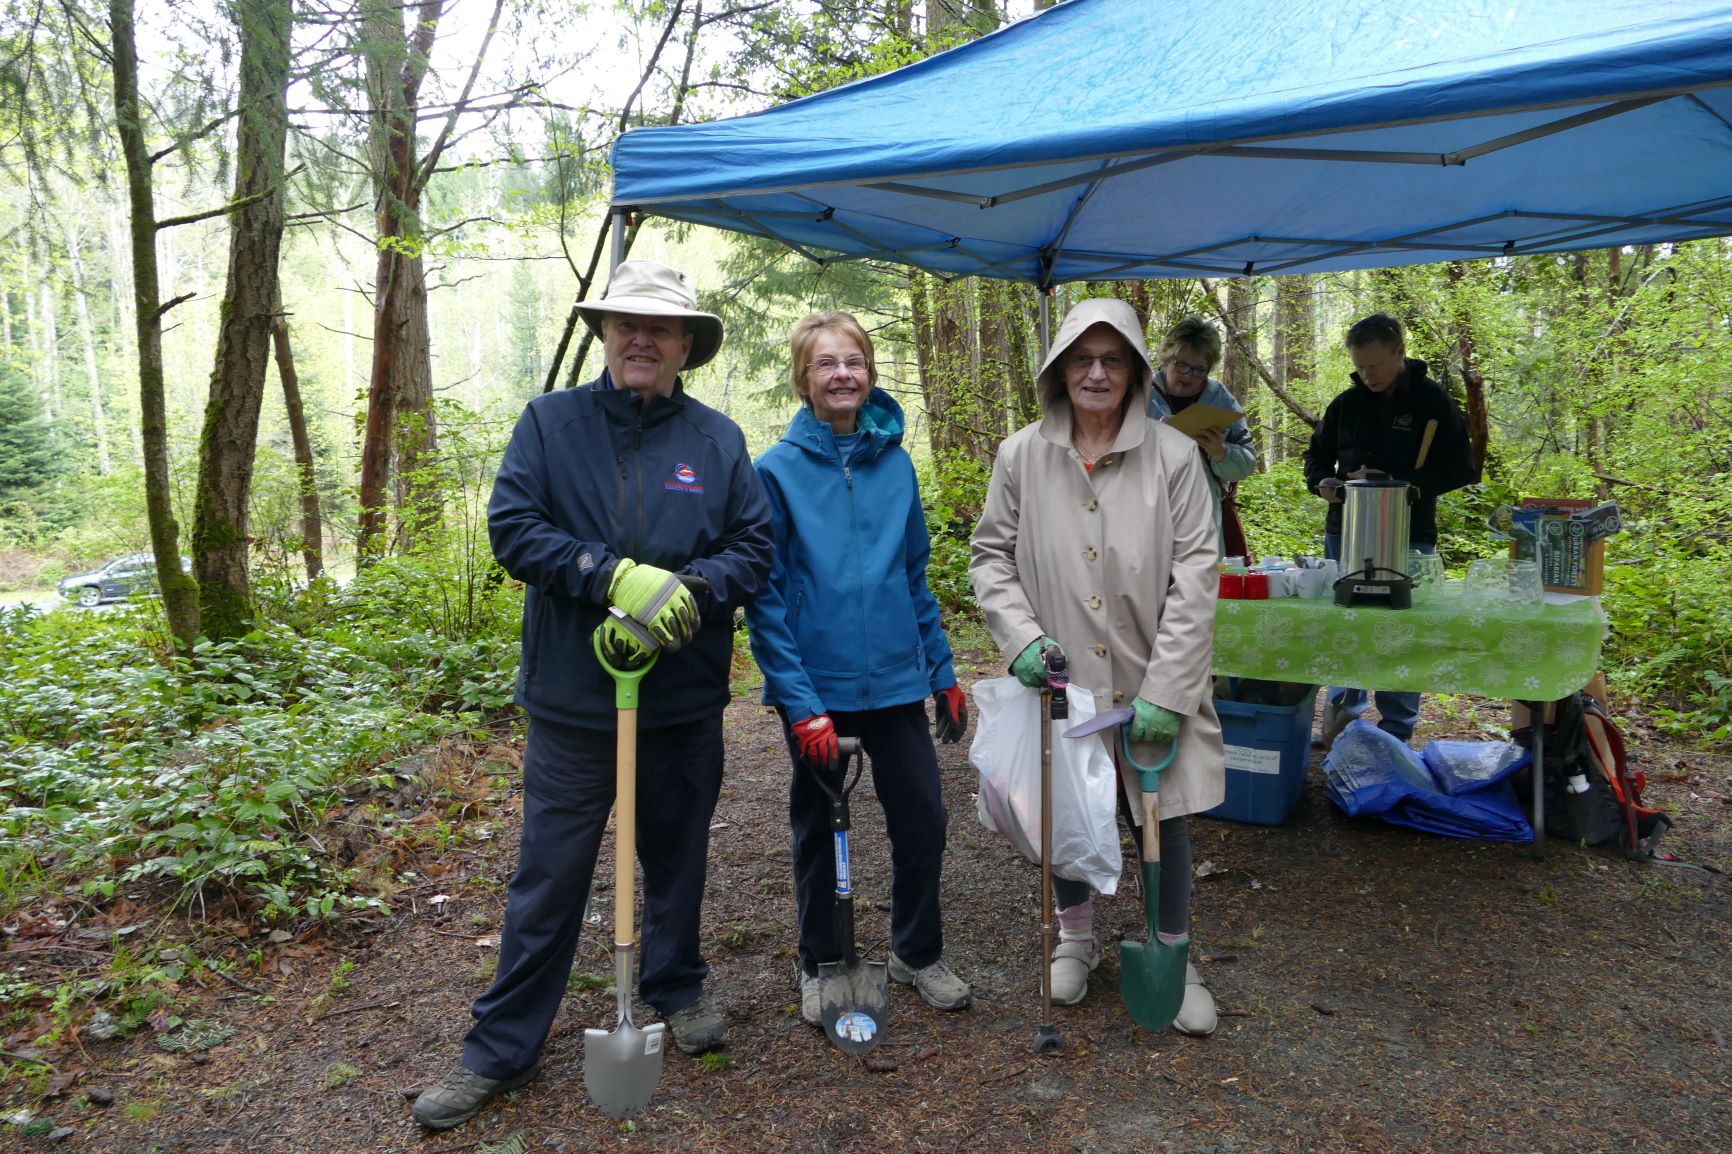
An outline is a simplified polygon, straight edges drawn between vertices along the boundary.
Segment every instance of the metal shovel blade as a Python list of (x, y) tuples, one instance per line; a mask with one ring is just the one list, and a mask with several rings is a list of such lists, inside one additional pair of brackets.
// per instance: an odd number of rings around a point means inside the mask
[(1133, 708), (1119, 707), (1098, 715), (1090, 720), (1078, 723), (1067, 730), (1064, 737), (1074, 739), (1083, 738), (1116, 727), (1132, 720), (1135, 716)]
[(632, 1022), (630, 1000), (632, 964), (630, 946), (615, 946), (615, 960), (618, 1024), (613, 1031), (585, 1029), (584, 1081), (591, 1100), (609, 1118), (624, 1119), (644, 1109), (656, 1090), (663, 1063), (665, 1023), (657, 1023), (641, 1029)]
[(851, 963), (844, 961), (818, 964), (821, 1016), (826, 1035), (835, 1046), (850, 1055), (863, 1055), (874, 1049), (882, 1039), (889, 1020), (889, 998), (887, 964), (882, 962), (857, 959)]
[[(1177, 1016), (1184, 997), (1189, 944), (1167, 945), (1160, 942), (1157, 929), (1158, 897), (1146, 897), (1145, 910), (1149, 939), (1146, 943), (1127, 940), (1121, 942), (1121, 993), (1128, 1012), (1137, 1025), (1148, 1031), (1161, 1031), (1168, 1027)], [(1146, 860), (1140, 863), (1144, 895), (1159, 895), (1160, 863)], [(1159, 835), (1150, 829), (1144, 836), (1155, 837)]]

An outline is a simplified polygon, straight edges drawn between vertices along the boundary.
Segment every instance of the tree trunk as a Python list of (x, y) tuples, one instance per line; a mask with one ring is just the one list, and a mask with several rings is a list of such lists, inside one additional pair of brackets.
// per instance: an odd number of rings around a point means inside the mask
[(188, 649), (196, 642), (199, 628), (198, 584), (181, 569), (170, 482), (162, 352), (162, 316), (155, 247), (157, 225), (154, 207), (153, 175), (140, 102), (133, 0), (109, 0), (116, 127), (127, 172), (133, 288), (137, 332), (141, 427), (145, 463), (146, 507), (161, 593), (170, 630), (181, 647)]
[(194, 565), (199, 584), (203, 634), (217, 641), (240, 637), (250, 628), (249, 509), (259, 418), (270, 357), (278, 294), (278, 262), (284, 226), (284, 158), (287, 122), (285, 102), (289, 74), (291, 14), (290, 0), (234, 0), (232, 11), (241, 43), (234, 207), (230, 212), (229, 257), (214, 365), (201, 440), (193, 538)]
[(1489, 441), (1489, 415), (1484, 380), (1478, 366), (1477, 342), (1473, 332), (1471, 311), (1460, 298), (1459, 287), (1468, 275), (1463, 261), (1449, 262), (1447, 274), (1452, 291), (1453, 324), (1466, 404), (1467, 429), (1476, 472), (1483, 472)]
[(427, 292), (422, 257), (403, 257), (401, 275), (406, 277), (400, 311), (399, 346), (392, 362), (392, 386), (395, 393), (395, 469), (398, 516), (397, 548), (402, 552), (412, 551), (440, 521), (440, 487), (433, 471), (437, 448), (437, 424), (432, 402), (431, 354)]
[(102, 394), (102, 380), (97, 358), (95, 337), (81, 252), (81, 241), (68, 216), (65, 221), (65, 234), (72, 286), (76, 303), (83, 348), (86, 374), (91, 400), (92, 433), (97, 453), (99, 475), (107, 477), (112, 470), (107, 434), (106, 414)]
[(404, 382), (432, 379), (426, 346), (414, 337), (426, 329), (425, 290), (418, 266), (422, 239), (418, 210), (420, 187), (415, 144), (420, 88), (437, 31), (441, 10), (441, 0), (421, 0), (412, 31), (405, 33), (404, 8), (376, 0), (367, 0), (363, 8), (364, 59), (369, 97), (369, 156), (373, 182), (378, 253), (375, 281), (373, 352), (359, 484), (360, 515), (357, 560), (362, 565), (383, 550), (388, 516), (388, 488), (398, 406), (405, 398)]
[(286, 317), (283, 313), (279, 300), (278, 306), (273, 309), (272, 339), (297, 466), (298, 487), (302, 511), (302, 549), (309, 583), (323, 573), (322, 550), (322, 522), (314, 458), (307, 429)]

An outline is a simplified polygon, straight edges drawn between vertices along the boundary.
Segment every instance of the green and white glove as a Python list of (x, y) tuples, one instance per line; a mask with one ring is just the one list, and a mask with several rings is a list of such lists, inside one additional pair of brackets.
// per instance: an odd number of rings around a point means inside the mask
[(1041, 689), (1047, 685), (1043, 654), (1047, 647), (1057, 647), (1057, 643), (1050, 638), (1044, 636), (1029, 644), (1012, 662), (1010, 672), (1023, 685), (1030, 688)]
[(1134, 717), (1130, 724), (1129, 739), (1133, 742), (1150, 742), (1169, 743), (1177, 740), (1182, 719), (1181, 715), (1138, 696), (1133, 702)]
[(672, 651), (690, 643), (700, 627), (700, 615), (691, 593), (677, 575), (667, 570), (623, 558), (617, 563), (611, 578), (608, 593), (610, 602), (648, 628), (665, 650)]

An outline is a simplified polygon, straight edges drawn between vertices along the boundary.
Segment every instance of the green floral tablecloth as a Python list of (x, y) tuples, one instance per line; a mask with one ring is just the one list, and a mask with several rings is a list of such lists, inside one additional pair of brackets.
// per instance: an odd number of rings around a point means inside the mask
[(1457, 594), (1440, 592), (1404, 611), (1375, 607), (1341, 608), (1328, 601), (1280, 598), (1263, 601), (1220, 600), (1215, 621), (1213, 666), (1215, 674), (1373, 689), (1465, 693), (1521, 700), (1557, 700), (1583, 687), (1597, 670), (1606, 621), (1597, 601), (1585, 598), (1564, 604), (1467, 606)]

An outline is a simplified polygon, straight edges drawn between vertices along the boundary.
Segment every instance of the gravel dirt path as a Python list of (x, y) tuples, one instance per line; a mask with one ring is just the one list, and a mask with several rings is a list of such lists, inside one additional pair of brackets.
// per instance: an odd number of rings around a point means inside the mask
[[(1524, 846), (1457, 842), (1345, 818), (1324, 797), (1317, 754), (1298, 810), (1277, 828), (1197, 820), (1195, 947), (1224, 1017), (1211, 1039), (1142, 1034), (1117, 1001), (1117, 948), (1111, 948), (1082, 1006), (1059, 1012), (1062, 1055), (1030, 1051), (1038, 1014), (1038, 873), (975, 819), (965, 746), (939, 747), (951, 820), (944, 898), (948, 960), (974, 984), (975, 1006), (940, 1015), (895, 987), (891, 1039), (867, 1060), (835, 1052), (798, 1018), (786, 814), (786, 761), (773, 719), (748, 696), (726, 718), (730, 760), (711, 850), (706, 948), (713, 992), (731, 1022), (729, 1057), (706, 1064), (670, 1051), (655, 1100), (634, 1123), (618, 1124), (589, 1107), (582, 1088), (582, 1029), (612, 1026), (605, 925), (587, 933), (541, 1077), (463, 1129), (425, 1135), (410, 1119), (408, 1098), (456, 1060), (469, 1004), (490, 978), (516, 838), (514, 751), (508, 744), (428, 755), (436, 789), (387, 799), (422, 837), (351, 844), (358, 866), (389, 865), (417, 876), (391, 898), (394, 914), (362, 930), (243, 940), (238, 922), (163, 922), (157, 934), (240, 964), (231, 978), (185, 985), (181, 1016), (209, 1024), (210, 1049), (165, 1050), (186, 1029), (97, 1042), (87, 1031), (47, 1052), (65, 1080), (57, 1096), (8, 1080), (8, 1110), (30, 1109), (73, 1131), (54, 1149), (244, 1154), (459, 1151), (1651, 1151), (1678, 1154), (1732, 1149), (1732, 891), (1726, 877), (1633, 862), (1555, 841), (1542, 862)], [(1625, 717), (1626, 736), (1677, 823), (1670, 844), (1693, 862), (1732, 862), (1732, 758), (1674, 748)], [(888, 867), (869, 775), (853, 805), (862, 945), (874, 957), (887, 952)], [(1421, 736), (1480, 738), (1503, 723), (1497, 703), (1427, 698)], [(93, 959), (73, 951), (76, 926), (49, 940), (8, 933), (5, 962), (40, 979)], [(1139, 898), (1128, 888), (1099, 906), (1097, 925), (1112, 939), (1143, 934)], [(0, 1127), (0, 1150), (51, 1149), (49, 1140)], [(77, 948), (105, 953), (101, 933)]]

